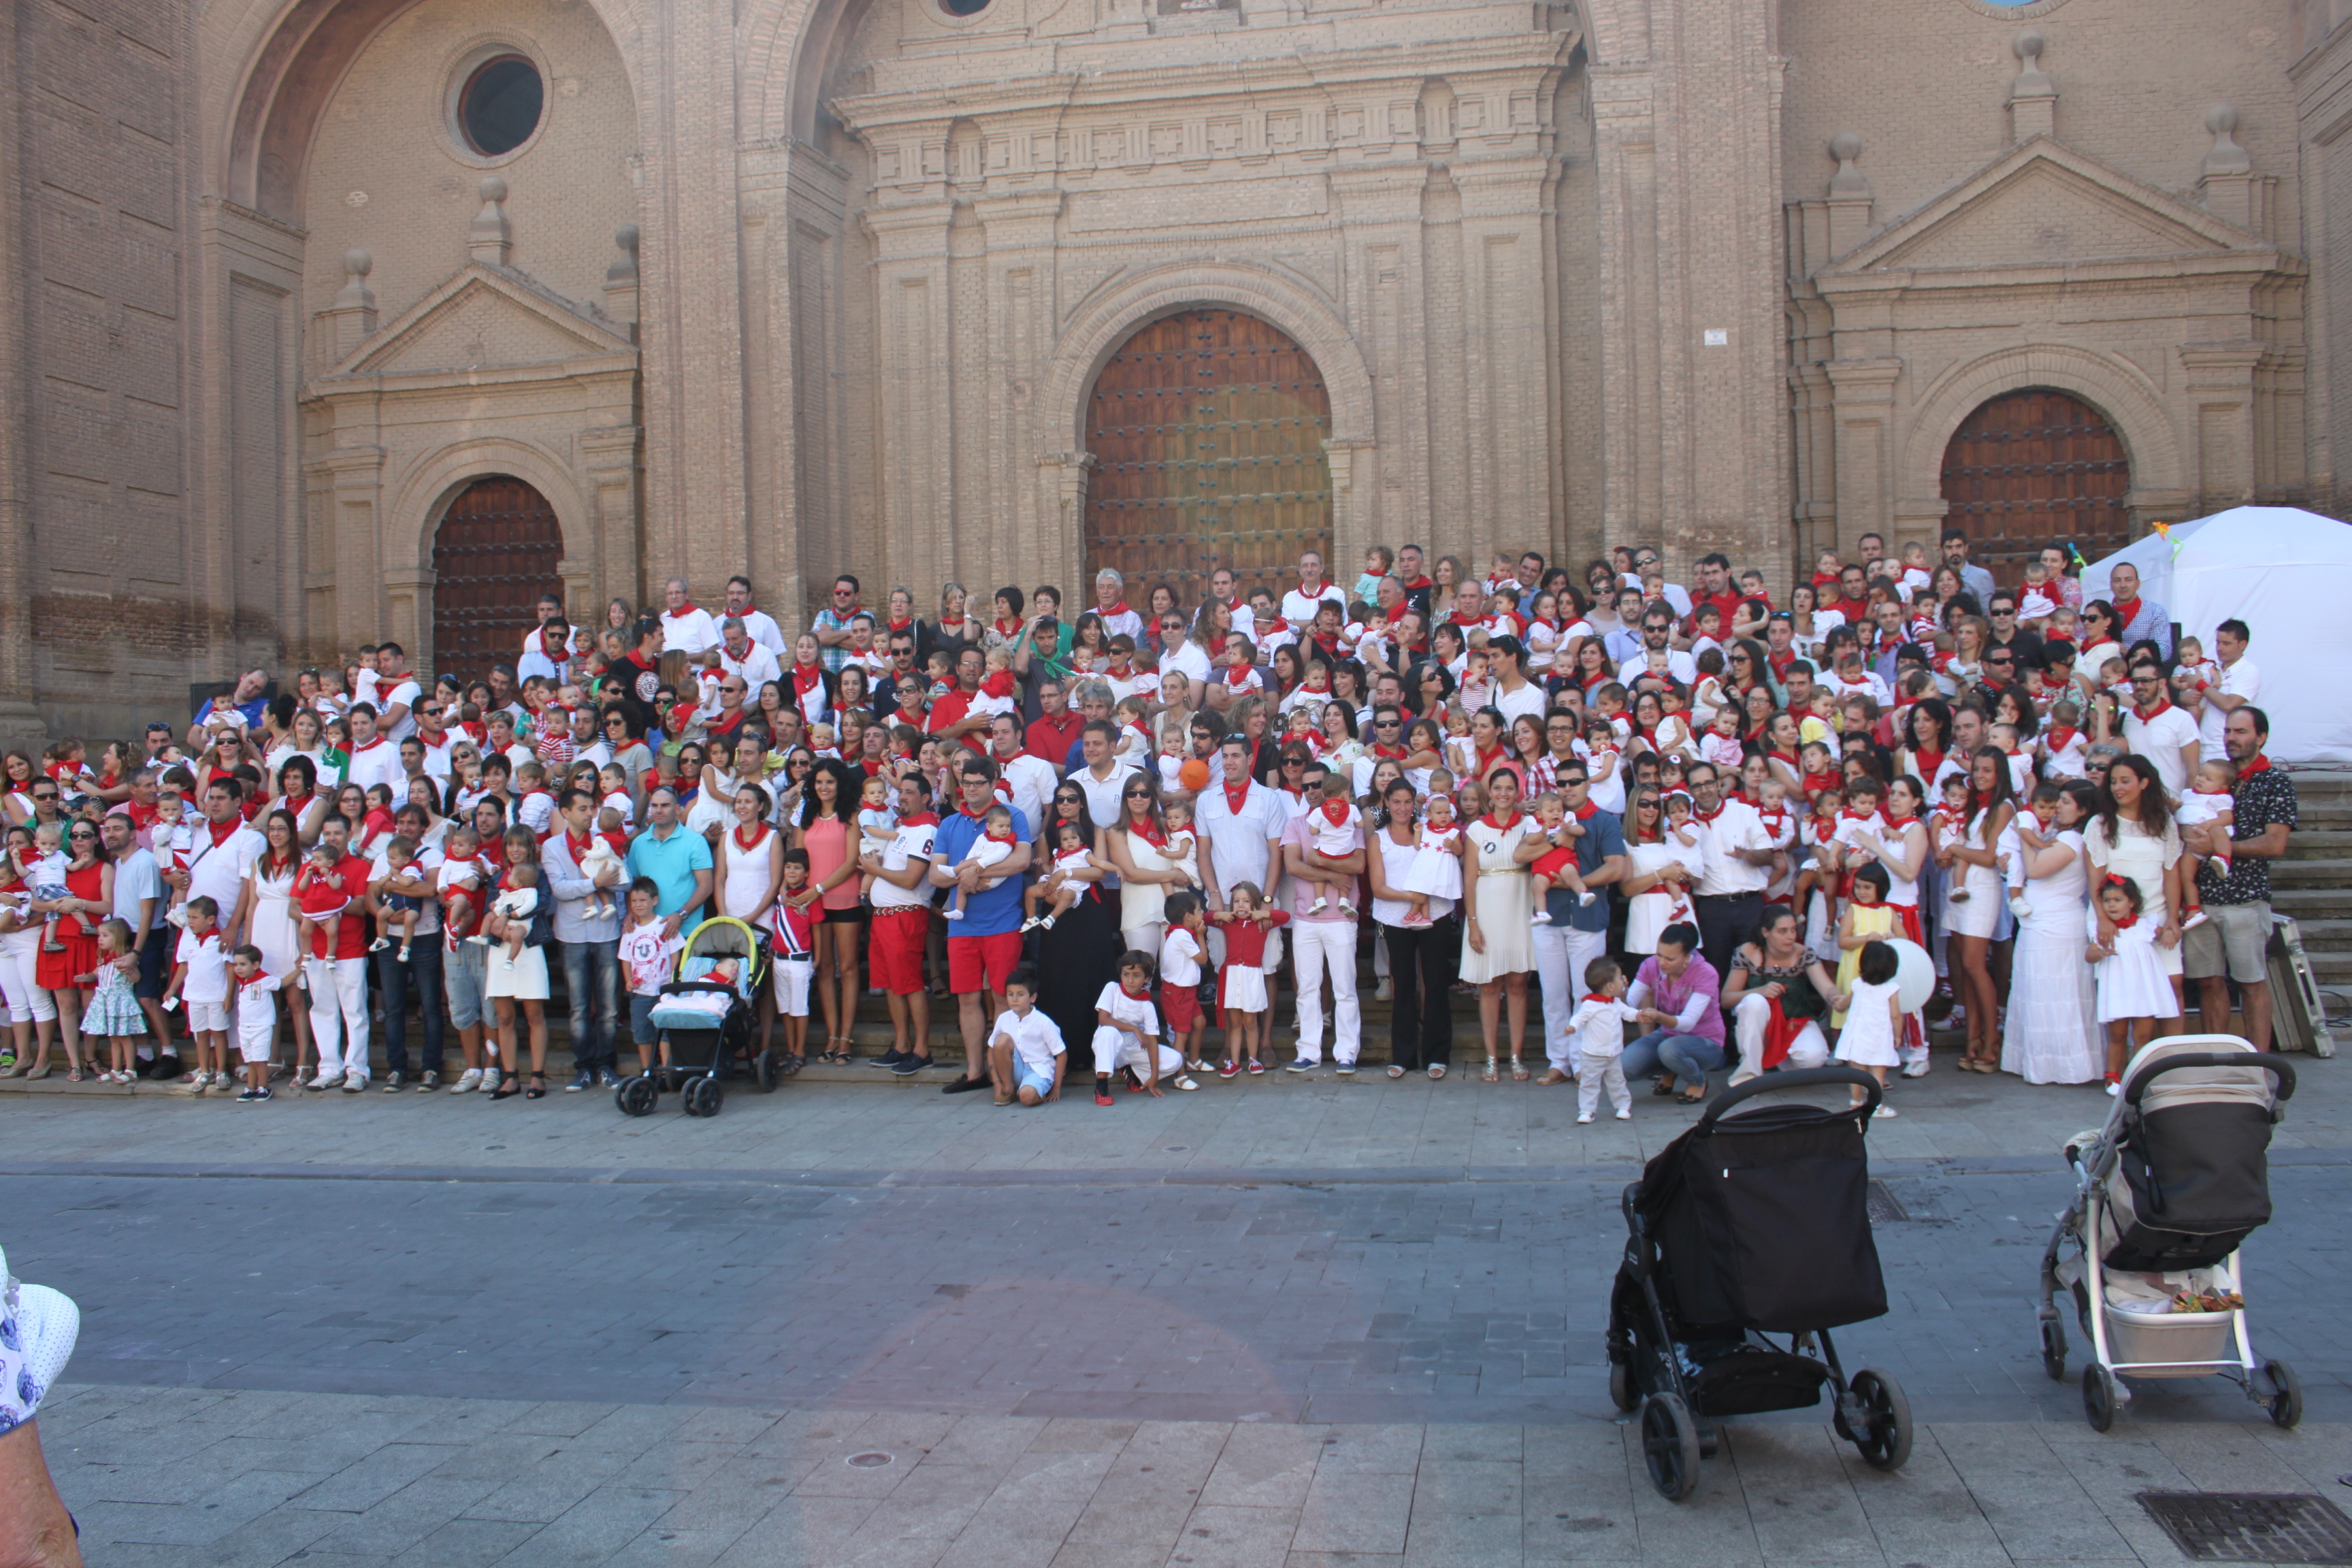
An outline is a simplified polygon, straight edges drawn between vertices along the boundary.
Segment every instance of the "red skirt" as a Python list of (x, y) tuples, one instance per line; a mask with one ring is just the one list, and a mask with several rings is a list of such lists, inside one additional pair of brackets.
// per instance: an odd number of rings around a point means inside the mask
[(93, 974), (100, 958), (96, 934), (73, 934), (61, 930), (58, 939), (64, 945), (64, 952), (40, 951), (37, 963), (36, 985), (48, 992), (68, 989), (94, 990), (94, 981), (77, 983), (76, 976)]

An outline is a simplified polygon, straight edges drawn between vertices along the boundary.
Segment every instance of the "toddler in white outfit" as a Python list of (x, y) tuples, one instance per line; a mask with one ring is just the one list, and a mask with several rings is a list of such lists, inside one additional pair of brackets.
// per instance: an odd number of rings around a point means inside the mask
[(1624, 1025), (1637, 1021), (1639, 1011), (1623, 1001), (1628, 984), (1616, 962), (1605, 957), (1593, 960), (1584, 971), (1588, 990), (1570, 1016), (1568, 1029), (1576, 1036), (1580, 1062), (1579, 1079), (1579, 1125), (1594, 1121), (1603, 1088), (1607, 1089), (1616, 1120), (1630, 1120), (1632, 1100), (1622, 1065)]
[[(1001, 803), (991, 805), (983, 816), (983, 831), (958, 863), (976, 865), (984, 870), (1008, 858), (1016, 846), (1011, 809)], [(950, 921), (965, 919), (965, 890), (959, 885), (943, 917)], [(986, 890), (999, 885), (1004, 879), (982, 877), (979, 889)]]
[[(608, 870), (621, 877), (618, 886), (625, 886), (627, 879), (622, 858), (602, 834), (591, 835), (589, 848), (579, 858), (578, 868), (580, 874), (593, 884)], [(614, 915), (616, 910), (609, 889), (599, 888), (591, 896), (585, 912), (586, 918), (602, 921)]]
[[(2225, 760), (2210, 760), (2200, 763), (2194, 786), (2182, 794), (2175, 816), (2181, 826), (2215, 826), (2221, 829), (2221, 841), (2227, 843), (2235, 816), (2232, 791), (2237, 771), (2234, 764)], [(2205, 863), (2214, 868), (2218, 876), (2226, 879), (2231, 873), (2231, 858), (2227, 852), (2205, 857)], [(2191, 922), (2183, 921), (2184, 930)]]

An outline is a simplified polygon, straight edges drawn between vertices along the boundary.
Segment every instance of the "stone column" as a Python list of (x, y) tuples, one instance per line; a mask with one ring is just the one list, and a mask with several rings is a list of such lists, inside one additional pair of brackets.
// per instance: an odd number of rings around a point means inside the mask
[(862, 216), (875, 244), (874, 286), (877, 299), (884, 559), (898, 575), (927, 579), (956, 557), (953, 524), (952, 382), (948, 240), (953, 204), (943, 199), (868, 209)]
[[(46, 729), (36, 703), (32, 597), (35, 557), (30, 498), (32, 461), (27, 399), (31, 395), (24, 257), (21, 242), (25, 216), (20, 104), (12, 101), (0, 114), (0, 168), (8, 177), (0, 184), (0, 741), (43, 739)], [(17, 27), (13, 21), (0, 29), (0, 83), (18, 84)]]

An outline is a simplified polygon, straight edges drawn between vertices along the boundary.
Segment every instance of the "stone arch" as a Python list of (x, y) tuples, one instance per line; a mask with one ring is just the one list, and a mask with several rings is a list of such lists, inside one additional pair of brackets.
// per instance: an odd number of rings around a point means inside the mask
[[(285, 222), (299, 222), (300, 175), (315, 126), (352, 63), (381, 28), (412, 5), (415, 0), (231, 0), (207, 8), (199, 23), (199, 58), (236, 62), (232, 68), (208, 78), (203, 85), (207, 185), (234, 202)], [(615, 44), (627, 76), (634, 107), (645, 100), (631, 47), (640, 0), (586, 0)]]
[(578, 559), (590, 534), (589, 508), (571, 467), (541, 447), (507, 437), (474, 437), (444, 447), (413, 465), (393, 492), (383, 534), (388, 546), (387, 572), (397, 573), (428, 568), (434, 538), (450, 500), (476, 479), (504, 475), (523, 480), (539, 491), (553, 509), (566, 542), (567, 559)]
[(1331, 398), (1330, 444), (1370, 444), (1374, 435), (1372, 382), (1362, 354), (1335, 303), (1313, 281), (1272, 263), (1191, 260), (1162, 263), (1112, 279), (1078, 305), (1055, 347), (1045, 373), (1043, 402), (1049, 440), (1066, 440), (1069, 450), (1084, 450), (1087, 402), (1097, 374), (1119, 346), (1152, 319), (1182, 310), (1223, 306), (1258, 316), (1286, 333), (1313, 358)]
[(2101, 412), (2121, 437), (2131, 463), (2134, 493), (2169, 492), (2187, 489), (2179, 434), (2158, 388), (2139, 368), (2120, 358), (2074, 346), (2043, 344), (2007, 348), (1948, 371), (1921, 394), (1912, 411), (1902, 458), (1902, 494), (1918, 498), (1940, 497), (1943, 457), (1954, 433), (1972, 412), (1991, 397), (2026, 388), (2044, 385), (2076, 395)]

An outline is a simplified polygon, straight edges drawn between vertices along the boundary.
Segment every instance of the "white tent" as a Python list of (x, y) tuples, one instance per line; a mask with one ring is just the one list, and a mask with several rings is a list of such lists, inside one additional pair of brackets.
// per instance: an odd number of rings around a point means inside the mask
[(2084, 599), (2110, 598), (2108, 576), (2116, 563), (2130, 563), (2139, 571), (2143, 596), (2165, 606), (2183, 635), (2200, 637), (2209, 658), (2214, 656), (2214, 627), (2231, 617), (2245, 621), (2252, 637), (2248, 654), (2262, 674), (2257, 701), (2273, 727), (2267, 754), (2278, 762), (2352, 765), (2352, 525), (2298, 509), (2249, 506), (2173, 525), (2168, 539), (2154, 532), (2083, 570)]

